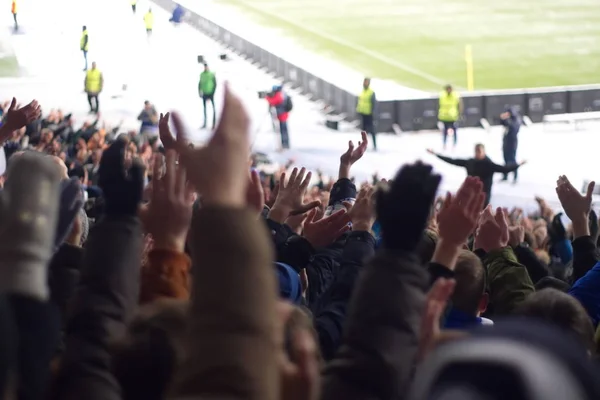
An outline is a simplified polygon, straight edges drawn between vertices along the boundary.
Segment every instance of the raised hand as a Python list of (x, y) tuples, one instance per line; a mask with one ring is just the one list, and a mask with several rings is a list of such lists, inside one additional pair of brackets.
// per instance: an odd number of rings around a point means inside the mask
[[(183, 167), (177, 165), (177, 153), (173, 150), (167, 150), (166, 159), (160, 154), (155, 155), (153, 177), (149, 203), (140, 208), (140, 217), (144, 225), (145, 231), (151, 235), (154, 243), (153, 248), (180, 252), (184, 251), (185, 243), (192, 216), (192, 207), (195, 199), (193, 190), (186, 180), (186, 172)], [(167, 165), (163, 177), (162, 170), (163, 163)]]
[(248, 185), (246, 196), (247, 204), (260, 215), (263, 211), (265, 203), (265, 197), (261, 179), (258, 171), (252, 170), (250, 174), (250, 181)]
[(513, 247), (519, 246), (520, 244), (524, 242), (525, 230), (523, 226), (513, 226), (509, 228), (509, 245)]
[(381, 227), (383, 244), (385, 248), (395, 251), (414, 251), (422, 236), (423, 231), (428, 220), (433, 202), (441, 179), (439, 175), (433, 174), (431, 166), (419, 162), (415, 164), (407, 165), (401, 168), (387, 190), (379, 190), (376, 202), (377, 218)]
[(176, 149), (176, 143), (175, 139), (172, 134), (169, 126), (170, 114), (168, 111), (164, 116), (162, 113), (160, 115), (158, 129), (159, 127), (159, 137), (165, 149)]
[(375, 220), (375, 210), (373, 194), (375, 189), (369, 185), (365, 185), (360, 191), (354, 204), (350, 210), (349, 217), (352, 223), (352, 229), (355, 231), (365, 231), (370, 232)]
[(236, 208), (246, 208), (246, 194), (248, 182), (249, 134), (250, 121), (247, 113), (240, 99), (231, 92), (226, 84), (222, 117), (213, 135), (205, 147), (199, 147), (191, 148), (186, 141), (187, 134), (182, 121), (178, 114), (172, 114), (176, 135), (175, 145), (180, 156), (180, 161), (186, 169), (189, 180), (196, 190), (202, 197), (203, 206), (214, 204)]
[(308, 217), (304, 224), (303, 236), (316, 248), (322, 248), (330, 245), (336, 241), (341, 235), (350, 230), (348, 223), (350, 222), (350, 218), (348, 214), (345, 210), (341, 210), (325, 218), (317, 219), (318, 214), (319, 214), (317, 209), (312, 209), (309, 213)]
[(438, 213), (438, 228), (440, 239), (455, 246), (461, 246), (465, 244), (471, 234), (475, 231), (481, 210), (485, 201), (485, 195), (481, 181), (475, 177), (467, 177), (463, 184), (454, 197), (449, 192)]
[(348, 150), (340, 156), (340, 164), (338, 177), (339, 179), (346, 178), (350, 178), (350, 170), (353, 164), (357, 162), (363, 156), (366, 151), (368, 147), (368, 139), (366, 131), (361, 131), (361, 141), (358, 142), (358, 147), (355, 148), (353, 142), (349, 140), (348, 146)]
[(3, 123), (0, 129), (0, 143), (2, 143), (10, 138), (11, 134), (15, 131), (20, 129), (39, 118), (41, 114), (41, 108), (36, 100), (23, 107), (18, 107), (16, 98), (13, 98), (9, 107), (4, 117)]
[(433, 350), (437, 342), (441, 332), (440, 325), (441, 318), (447, 306), (456, 285), (456, 281), (442, 278), (436, 280), (434, 284), (427, 294), (425, 308), (421, 322), (421, 327), (419, 341), (418, 360), (423, 360), (431, 350)]
[(574, 221), (574, 220), (583, 218), (587, 219), (591, 209), (592, 197), (593, 191), (595, 186), (595, 182), (590, 182), (585, 195), (580, 194), (573, 186), (565, 175), (558, 177), (556, 191), (561, 204), (565, 212), (570, 219)]
[(495, 214), (492, 215), (491, 206), (488, 206), (483, 212), (480, 219), (478, 228), (475, 237), (473, 248), (476, 250), (481, 249), (487, 252), (494, 250), (500, 249), (507, 246), (509, 238), (509, 230), (507, 217), (505, 211), (501, 208), (497, 208)]
[(125, 160), (126, 149), (128, 144), (124, 139), (118, 139), (106, 150), (104, 151), (100, 162), (99, 175), (99, 185), (102, 190), (105, 203), (105, 213), (110, 216), (136, 216), (142, 199), (144, 182), (144, 165), (139, 159), (129, 160)]
[(310, 182), (312, 176), (311, 171), (307, 173), (305, 168), (300, 169), (294, 168), (287, 182), (285, 171), (281, 176), (279, 183), (279, 191), (276, 199), (269, 216), (271, 219), (284, 222), (290, 214), (303, 214), (319, 205), (321, 201), (315, 201), (305, 204), (303, 202), (304, 195)]
[(352, 165), (359, 160), (363, 156), (366, 151), (368, 147), (368, 139), (366, 131), (361, 131), (361, 141), (358, 142), (358, 147), (355, 148), (353, 141), (349, 141), (348, 145), (348, 149), (345, 153), (341, 155), (340, 160), (340, 164)]

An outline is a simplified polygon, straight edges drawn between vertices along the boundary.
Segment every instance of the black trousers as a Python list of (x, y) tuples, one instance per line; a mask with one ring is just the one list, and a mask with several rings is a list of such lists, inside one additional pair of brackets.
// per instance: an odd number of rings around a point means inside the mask
[(376, 150), (377, 148), (376, 133), (377, 134), (373, 116), (372, 114), (368, 115), (364, 114), (360, 114), (362, 122), (362, 130), (366, 132), (371, 136), (373, 144), (374, 149)]
[(93, 112), (98, 113), (99, 111), (99, 105), (98, 94), (88, 93), (87, 95), (88, 101), (90, 108), (90, 112)]
[(14, 29), (17, 30), (18, 30), (18, 24), (17, 17), (17, 13), (13, 13), (14, 25)]
[(133, 4), (131, 5), (133, 13), (135, 14), (136, 12), (136, 4)]
[(203, 94), (202, 97), (203, 103), (203, 107), (204, 127), (206, 127), (207, 123), (207, 102), (210, 102), (212, 107), (213, 115), (212, 122), (213, 128), (215, 127), (216, 123), (216, 113), (214, 99), (214, 94), (210, 95), (207, 95)]
[[(518, 143), (517, 140), (504, 140), (503, 145), (503, 153), (505, 165), (513, 165), (517, 164), (516, 158), (517, 148)], [(518, 170), (512, 171), (515, 182), (518, 177)], [(508, 173), (505, 173), (503, 179), (506, 180), (508, 179)]]

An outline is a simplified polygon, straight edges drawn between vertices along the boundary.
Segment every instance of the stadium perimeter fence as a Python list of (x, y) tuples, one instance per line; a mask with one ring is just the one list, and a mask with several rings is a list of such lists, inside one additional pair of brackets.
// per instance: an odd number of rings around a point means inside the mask
[[(481, 125), (481, 120), (486, 119), (492, 126), (500, 123), (499, 115), (509, 106), (516, 107), (523, 115), (527, 115), (533, 123), (542, 122), (545, 115), (600, 111), (600, 85), (587, 85), (585, 86), (573, 86), (462, 93), (464, 111), (459, 125), (466, 127), (477, 127)], [(260, 65), (285, 83), (307, 95), (323, 101), (334, 109), (335, 113), (345, 115), (348, 121), (357, 120), (355, 110), (357, 99), (357, 93), (351, 93), (336, 86), (264, 49), (259, 45), (248, 41), (192, 10), (187, 9), (185, 22), (220, 43), (231, 51)], [(396, 123), (402, 131), (437, 130), (438, 94), (433, 94), (428, 98), (378, 101), (378, 132), (391, 132)], [(170, 0), (151, 0), (156, 4), (170, 12), (175, 8), (177, 2)]]

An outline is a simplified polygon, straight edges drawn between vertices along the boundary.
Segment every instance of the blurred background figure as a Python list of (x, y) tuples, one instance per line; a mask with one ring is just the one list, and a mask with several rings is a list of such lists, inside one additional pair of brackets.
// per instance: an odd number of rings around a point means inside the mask
[(82, 51), (84, 59), (85, 65), (83, 70), (87, 72), (88, 66), (88, 61), (87, 57), (89, 46), (89, 36), (88, 31), (86, 26), (84, 25), (82, 28), (82, 34), (80, 42), (80, 50)]
[(16, 0), (12, 0), (11, 8), (11, 12), (13, 16), (14, 24), (14, 29), (15, 33), (19, 29), (17, 17), (17, 2)]
[(462, 102), (459, 95), (453, 89), (451, 85), (447, 85), (444, 91), (441, 92), (439, 98), (439, 106), (438, 119), (443, 126), (442, 128), (443, 140), (443, 148), (446, 149), (448, 135), (453, 135), (453, 147), (455, 148), (457, 144), (457, 134), (458, 122), (462, 113)]
[(278, 85), (274, 85), (271, 93), (267, 94), (266, 99), (270, 106), (275, 109), (276, 115), (279, 122), (281, 143), (281, 147), (280, 150), (285, 150), (290, 149), (289, 132), (287, 123), (292, 106), (291, 99), (283, 90), (282, 86)]
[(370, 86), (371, 82), (370, 78), (365, 78), (363, 82), (363, 89), (358, 98), (356, 112), (361, 117), (362, 129), (371, 135), (374, 148), (377, 151), (376, 132), (376, 122), (374, 116), (377, 115), (377, 101), (375, 93)]
[(103, 88), (103, 76), (101, 71), (97, 67), (96, 62), (92, 62), (92, 68), (87, 72), (84, 84), (84, 88), (88, 98), (88, 102), (90, 107), (90, 113), (99, 113), (99, 101), (98, 97), (101, 92)]
[(205, 129), (207, 126), (207, 111), (206, 109), (208, 100), (211, 103), (213, 115), (212, 122), (212, 128), (214, 129), (216, 122), (216, 113), (214, 100), (214, 96), (217, 86), (217, 82), (215, 73), (210, 70), (209, 66), (205, 62), (204, 69), (200, 76), (199, 84), (198, 88), (200, 97), (202, 98), (203, 106), (203, 113), (204, 121), (203, 125), (201, 129)]
[[(505, 131), (503, 139), (503, 150), (504, 160), (506, 165), (512, 165), (517, 164), (516, 157), (518, 142), (518, 135), (522, 122), (521, 117), (516, 107), (508, 107), (506, 111), (500, 115), (501, 121), (505, 128)], [(517, 182), (518, 170), (513, 170), (513, 182)], [(505, 173), (503, 177), (502, 181), (508, 181), (508, 173)]]
[(131, 6), (133, 14), (137, 14), (136, 13), (137, 0), (131, 0)]
[(148, 38), (151, 37), (153, 29), (154, 21), (154, 16), (150, 7), (147, 12), (144, 16), (144, 20), (146, 29), (146, 31)]

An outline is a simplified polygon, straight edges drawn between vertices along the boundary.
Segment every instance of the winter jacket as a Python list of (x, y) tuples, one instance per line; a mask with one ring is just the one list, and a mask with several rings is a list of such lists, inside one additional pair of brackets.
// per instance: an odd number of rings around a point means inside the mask
[(189, 299), (191, 259), (186, 254), (167, 250), (155, 249), (149, 252), (147, 260), (142, 266), (140, 281), (141, 285), (140, 290), (140, 305), (149, 303), (162, 298), (167, 298), (185, 300)]
[(215, 399), (274, 400), (279, 399), (279, 343), (277, 339), (275, 315), (278, 293), (273, 267), (273, 252), (268, 233), (252, 210), (214, 207), (202, 207), (193, 218), (190, 234), (190, 244), (193, 262), (193, 286), (190, 306), (188, 339), (185, 343), (187, 357), (174, 380), (171, 399)]
[(327, 366), (323, 374), (321, 400), (336, 399), (352, 400), (381, 399), (401, 399), (405, 397), (414, 365), (418, 347), (420, 323), (425, 303), (425, 296), (429, 286), (429, 278), (425, 269), (419, 264), (416, 256), (412, 254), (400, 256), (380, 250), (373, 259), (368, 263), (356, 285), (349, 308), (341, 346), (335, 357)]
[(142, 236), (140, 220), (136, 217), (106, 217), (94, 226), (87, 240), (79, 289), (73, 305), (73, 312), (67, 326), (65, 352), (62, 359), (59, 375), (53, 391), (53, 399), (117, 400), (121, 398), (119, 385), (111, 372), (111, 356), (110, 349), (113, 342), (125, 332), (127, 323), (131, 318), (138, 304), (140, 259), (142, 252)]
[(266, 99), (270, 106), (276, 108), (277, 117), (280, 122), (287, 122), (289, 116), (289, 112), (285, 111), (284, 106), (285, 94), (281, 90), (274, 93), (273, 96), (267, 96)]

